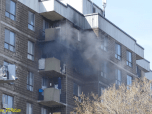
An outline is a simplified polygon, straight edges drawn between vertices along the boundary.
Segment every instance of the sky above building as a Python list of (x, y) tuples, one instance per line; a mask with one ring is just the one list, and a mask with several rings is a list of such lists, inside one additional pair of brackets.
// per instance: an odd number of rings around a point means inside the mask
[[(127, 33), (135, 39), (136, 39), (138, 44), (142, 46), (145, 50), (144, 49), (145, 54), (144, 55), (145, 59), (146, 59), (151, 62), (151, 63), (150, 65), (152, 70), (152, 6), (152, 0), (107, 0), (107, 5), (105, 14), (107, 19), (114, 23), (116, 25)], [(91, 0), (100, 7), (102, 7), (102, 0)]]

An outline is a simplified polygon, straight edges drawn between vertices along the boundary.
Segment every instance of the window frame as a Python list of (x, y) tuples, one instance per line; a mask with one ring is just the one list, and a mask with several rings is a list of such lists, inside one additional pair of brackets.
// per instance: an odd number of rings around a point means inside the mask
[[(32, 92), (33, 90), (34, 92), (34, 74), (32, 72), (28, 71), (27, 78), (27, 85), (26, 83), (27, 87), (27, 90)], [(31, 77), (30, 79), (31, 74), (30, 76), (29, 73), (33, 74), (32, 75), (32, 86), (30, 83), (31, 81), (30, 82)], [(31, 89), (30, 90), (30, 88), (31, 88)]]
[(101, 49), (105, 51), (106, 53), (107, 51), (108, 43), (108, 39), (105, 35), (104, 37), (101, 41)]
[[(129, 85), (130, 87), (132, 85), (133, 77), (129, 75), (127, 75), (127, 88), (129, 89)], [(131, 82), (129, 82), (128, 81), (130, 81), (131, 78)], [(128, 79), (129, 79), (130, 80), (128, 80)], [(129, 84), (128, 85), (128, 83), (129, 83)]]
[[(27, 114), (33, 114), (33, 104), (28, 102), (27, 101), (26, 106), (26, 113)], [(32, 105), (31, 106), (30, 109), (31, 107), (31, 110), (32, 108), (31, 113), (29, 113), (29, 108), (29, 107), (27, 107), (28, 106), (29, 106), (28, 104)], [(28, 111), (28, 112), (27, 113), (27, 111)]]
[[(132, 52), (128, 50), (126, 52), (126, 62), (127, 66), (131, 67), (133, 67), (133, 64), (132, 61), (133, 63), (132, 58)], [(131, 58), (129, 58), (129, 52), (131, 54)], [(127, 59), (131, 59), (131, 61), (129, 60)], [(131, 65), (132, 66), (130, 66), (130, 65)]]
[[(9, 4), (10, 6), (9, 7), (11, 11), (11, 3), (12, 1), (15, 5), (15, 14), (13, 14), (9, 11), (6, 10), (7, 6), (7, 0), (5, 2), (5, 17), (7, 17), (14, 21), (16, 21), (16, 2), (13, 0), (9, 0), (10, 3)], [(14, 20), (10, 17), (13, 16), (14, 18)], [(9, 16), (6, 15), (7, 12)]]
[[(13, 52), (17, 51), (15, 50), (16, 46), (16, 34), (8, 29), (5, 28), (5, 37), (4, 44), (4, 48), (12, 52)], [(10, 32), (9, 33), (9, 42), (10, 40), (10, 33), (13, 33), (14, 35), (14, 45), (10, 44), (10, 41), (9, 43), (5, 41), (6, 39), (6, 31)], [(8, 46), (8, 48), (5, 47), (6, 43)], [(13, 47), (13, 51), (9, 48), (12, 47)]]
[[(4, 98), (3, 100), (4, 96), (7, 96), (7, 108), (9, 103), (8, 100), (9, 102), (8, 97), (8, 96), (12, 98), (12, 107), (10, 108), (14, 108), (14, 97), (6, 94), (2, 94), (2, 104), (4, 104)], [(11, 111), (9, 114), (11, 113), (12, 114), (14, 113), (12, 112)], [(4, 113), (6, 114), (7, 114), (9, 113), (8, 112)], [(3, 113), (1, 113), (3, 114), (5, 114)], [(5, 110), (5, 109), (4, 108), (4, 110)]]
[[(116, 59), (121, 60), (122, 56), (122, 52), (121, 45), (119, 43), (115, 43), (115, 57)], [(118, 53), (118, 48), (120, 45), (120, 55), (118, 54), (119, 52)], [(120, 58), (121, 59), (119, 59), (119, 58)]]
[[(27, 59), (34, 61), (35, 48), (35, 43), (32, 41), (28, 40), (27, 46), (28, 44), (27, 49)], [(33, 49), (33, 54), (29, 53), (28, 50), (29, 46), (29, 42), (32, 43)], [(32, 58), (31, 60), (29, 57), (30, 55)]]
[[(119, 69), (115, 69), (115, 73), (116, 81), (115, 83), (120, 86), (122, 81), (122, 71)], [(120, 80), (118, 79), (119, 77), (119, 73), (117, 72), (120, 72)]]
[[(28, 29), (29, 29), (33, 31), (35, 31), (35, 13), (34, 13), (30, 11), (28, 11)], [(34, 18), (33, 21), (33, 26), (30, 22), (29, 24), (29, 13), (33, 14)], [(30, 28), (29, 25), (33, 27), (33, 29)]]
[[(46, 108), (42, 107), (41, 108), (41, 114), (47, 114), (47, 112), (48, 112)], [(44, 110), (46, 110), (46, 113), (44, 113)]]

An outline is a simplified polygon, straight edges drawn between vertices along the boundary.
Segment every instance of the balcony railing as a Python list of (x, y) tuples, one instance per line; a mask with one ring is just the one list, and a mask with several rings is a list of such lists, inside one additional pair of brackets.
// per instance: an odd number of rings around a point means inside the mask
[[(60, 96), (61, 98), (60, 94), (61, 96), (60, 91), (60, 89), (52, 88), (47, 88), (45, 89), (44, 90), (44, 96), (40, 95), (42, 96), (39, 96), (39, 98), (38, 102), (42, 105), (50, 107), (64, 107), (66, 104), (62, 102), (61, 103)], [(41, 94), (42, 90), (41, 93), (39, 90), (39, 94)]]
[(140, 60), (136, 60), (136, 64), (143, 68), (145, 72), (149, 72), (150, 70), (150, 62), (144, 59)]
[(50, 78), (57, 77), (64, 77), (66, 73), (66, 64), (62, 64), (62, 66), (60, 61), (61, 60), (59, 60), (55, 58), (48, 58), (44, 59), (40, 59), (39, 62), (39, 72), (40, 74)]

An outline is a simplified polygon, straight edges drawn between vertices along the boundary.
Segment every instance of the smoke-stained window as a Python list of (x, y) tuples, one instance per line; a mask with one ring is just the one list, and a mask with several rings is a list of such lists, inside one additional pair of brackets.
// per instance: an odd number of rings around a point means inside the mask
[(26, 114), (33, 114), (33, 105), (30, 103), (26, 103)]
[(115, 46), (115, 58), (118, 58), (116, 59), (121, 60), (121, 46), (120, 45), (116, 43)]
[(104, 37), (101, 42), (101, 49), (105, 51), (107, 51), (108, 41), (109, 40), (105, 37)]
[(15, 33), (12, 32), (6, 29), (5, 30), (5, 40), (4, 47), (9, 50), (14, 52), (15, 50)]
[(6, 107), (7, 108), (13, 108), (13, 104), (14, 100), (13, 102), (13, 97), (8, 95), (3, 94), (2, 97), (2, 105), (3, 107), (2, 108), (4, 109), (5, 113), (1, 113), (4, 114), (13, 114), (13, 112), (6, 112)]
[(10, 0), (6, 0), (6, 5), (5, 16), (13, 20), (15, 20), (16, 16), (16, 3), (14, 1)]
[(127, 86), (128, 90), (130, 85), (131, 87), (132, 83), (132, 77), (128, 75), (127, 76)]
[(104, 62), (101, 67), (101, 76), (105, 78), (107, 78), (107, 62)]
[(32, 91), (33, 91), (34, 80), (34, 76), (32, 72), (28, 72), (27, 81), (27, 90)]
[(117, 69), (115, 70), (116, 82), (117, 85), (121, 85), (121, 70)]
[(34, 60), (34, 43), (30, 41), (28, 41), (28, 53), (27, 58), (31, 60)]
[(127, 54), (127, 61), (126, 62), (128, 66), (132, 67), (132, 53), (129, 51), (128, 50), (126, 56)]
[(28, 14), (28, 27), (29, 29), (34, 31), (35, 27), (35, 17), (34, 13), (33, 13), (29, 11)]

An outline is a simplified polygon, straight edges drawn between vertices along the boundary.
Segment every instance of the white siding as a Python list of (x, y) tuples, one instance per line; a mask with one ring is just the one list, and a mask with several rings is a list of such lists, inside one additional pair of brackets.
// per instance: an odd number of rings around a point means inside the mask
[(39, 12), (39, 4), (38, 0), (17, 0), (22, 3), (23, 3), (23, 4), (37, 12)]
[(140, 60), (136, 60), (136, 64), (140, 66), (148, 72), (150, 71), (150, 63), (144, 59)]
[(152, 71), (149, 71), (151, 72), (145, 73), (145, 75), (147, 79), (152, 80)]

